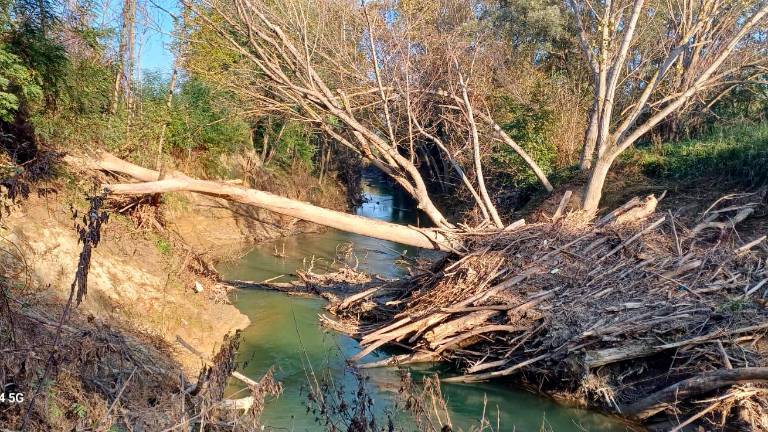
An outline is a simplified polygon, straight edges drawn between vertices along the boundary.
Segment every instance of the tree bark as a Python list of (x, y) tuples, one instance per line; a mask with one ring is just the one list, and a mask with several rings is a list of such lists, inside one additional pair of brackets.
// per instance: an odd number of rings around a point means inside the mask
[(613, 158), (602, 157), (596, 160), (584, 192), (582, 205), (582, 209), (593, 214), (597, 212), (602, 195), (604, 185), (613, 162)]
[(734, 369), (725, 369), (708, 372), (679, 382), (663, 389), (621, 409), (623, 414), (641, 419), (646, 419), (665, 409), (669, 404), (705, 394), (720, 388), (743, 383), (768, 382), (768, 367), (747, 367)]
[(580, 159), (580, 169), (583, 171), (588, 171), (592, 166), (597, 141), (598, 129), (598, 116), (599, 118), (597, 102), (594, 102), (589, 119), (589, 123), (584, 136), (584, 143)]
[(499, 228), (503, 228), (504, 226), (492, 201), (488, 193), (485, 183), (482, 167), (479, 138), (472, 105), (469, 98), (465, 82), (462, 75), (459, 74), (462, 90), (462, 95), (466, 110), (466, 114), (470, 129), (471, 138), (473, 153), (474, 166), (480, 195), (493, 223)]
[(133, 9), (134, 0), (124, 0), (122, 12), (122, 20), (119, 45), (118, 50), (117, 69), (113, 89), (113, 93), (110, 108), (110, 113), (113, 114), (117, 111), (119, 103), (121, 86), (122, 84), (124, 92), (127, 92), (127, 84), (131, 78), (126, 72), (126, 63), (127, 59), (126, 52), (129, 41), (133, 37), (128, 35), (132, 30), (134, 20), (133, 17), (134, 12)]
[(68, 162), (97, 169), (125, 174), (143, 183), (112, 184), (103, 186), (109, 193), (120, 195), (151, 194), (170, 192), (194, 192), (218, 197), (282, 214), (343, 231), (417, 247), (443, 251), (452, 251), (459, 246), (459, 240), (439, 230), (411, 227), (326, 209), (308, 203), (279, 196), (263, 191), (246, 188), (229, 182), (200, 180), (192, 178), (180, 172), (170, 172), (165, 175), (165, 179), (157, 181), (159, 173), (120, 159), (104, 152), (98, 160), (85, 162), (69, 157)]
[(163, 156), (165, 140), (165, 137), (168, 125), (170, 122), (174, 91), (177, 79), (178, 69), (174, 63), (174, 66), (166, 95), (165, 108), (166, 110), (158, 141), (158, 145), (156, 161), (156, 168), (162, 177), (164, 171), (163, 162)]

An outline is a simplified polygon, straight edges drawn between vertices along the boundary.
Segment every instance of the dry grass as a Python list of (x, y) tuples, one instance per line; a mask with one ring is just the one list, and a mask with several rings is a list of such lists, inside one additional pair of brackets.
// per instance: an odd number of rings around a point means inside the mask
[[(55, 343), (60, 305), (41, 306), (39, 300), (28, 296), (23, 303), (11, 298), (11, 309), (2, 311), (3, 330), (0, 335), (0, 388), (24, 393), (26, 400), (18, 404), (4, 404), (0, 410), (0, 424), (12, 430), (19, 430), (26, 421), (26, 431), (99, 430), (187, 430), (192, 427), (213, 431), (241, 431), (260, 430), (259, 418), (266, 396), (279, 394), (279, 386), (268, 373), (247, 396), (254, 398), (252, 407), (243, 413), (229, 409), (223, 398), (224, 385), (235, 366), (232, 360), (237, 345), (235, 340), (226, 343), (211, 367), (204, 370), (195, 382), (186, 381), (180, 366), (174, 362), (172, 348), (163, 340), (99, 322), (75, 312), (64, 326), (60, 342)], [(47, 357), (52, 352), (55, 360), (39, 395), (31, 402)]]
[[(66, 306), (50, 292), (50, 287), (36, 285), (25, 252), (3, 237), (4, 246), (0, 251), (0, 392), (24, 394), (24, 402), (15, 404), (0, 403), (0, 425), (11, 430), (46, 431), (85, 430), (185, 430), (195, 426), (214, 431), (257, 430), (264, 397), (275, 393), (276, 385), (269, 375), (249, 392), (255, 402), (246, 413), (231, 411), (223, 399), (223, 388), (235, 366), (233, 360), (238, 340), (225, 341), (218, 355), (196, 380), (185, 377), (182, 367), (175, 359), (179, 357), (168, 341), (136, 329), (143, 321), (134, 322), (135, 327), (115, 320), (102, 321), (76, 308)], [(179, 265), (187, 277), (216, 277), (202, 260), (190, 252)], [(84, 284), (87, 277), (79, 272), (74, 278)], [(81, 262), (80, 270), (89, 268), (89, 262)]]

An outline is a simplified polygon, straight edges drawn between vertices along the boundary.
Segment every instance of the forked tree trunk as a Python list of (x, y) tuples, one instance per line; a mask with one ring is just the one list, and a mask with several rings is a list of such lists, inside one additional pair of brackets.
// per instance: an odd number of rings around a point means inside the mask
[(348, 232), (417, 247), (445, 251), (450, 251), (459, 246), (459, 241), (442, 231), (401, 225), (327, 209), (304, 202), (279, 196), (263, 191), (242, 187), (232, 182), (199, 180), (187, 176), (179, 171), (166, 173), (165, 179), (157, 181), (158, 172), (120, 159), (104, 152), (99, 159), (86, 161), (70, 157), (66, 159), (69, 163), (78, 166), (124, 174), (142, 182), (138, 183), (114, 184), (104, 186), (110, 193), (122, 195), (153, 194), (168, 192), (195, 192), (265, 209), (276, 213)]

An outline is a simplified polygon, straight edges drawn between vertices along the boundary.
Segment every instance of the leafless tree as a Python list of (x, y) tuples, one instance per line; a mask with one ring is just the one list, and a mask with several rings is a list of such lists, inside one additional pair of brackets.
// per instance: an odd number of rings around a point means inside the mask
[(608, 173), (616, 158), (661, 122), (682, 109), (696, 97), (709, 90), (726, 87), (735, 80), (742, 80), (743, 71), (766, 65), (766, 58), (755, 55), (754, 44), (765, 44), (765, 27), (768, 4), (765, 0), (683, 0), (677, 1), (609, 0), (594, 2), (583, 0), (566, 0), (579, 32), (580, 44), (592, 71), (594, 92), (593, 105), (585, 137), (581, 163), (582, 168), (591, 170), (582, 205), (585, 210), (592, 212), (597, 210)]
[[(449, 64), (453, 72), (445, 76), (434, 76), (435, 70), (422, 67), (428, 58), (434, 61), (434, 53), (428, 49), (439, 42), (419, 31), (425, 24), (410, 21), (416, 14), (391, 15), (392, 6), (385, 2), (360, 5), (344, 0), (266, 2), (262, 0), (238, 0), (222, 2), (206, 0), (189, 6), (197, 13), (201, 28), (214, 31), (218, 47), (237, 54), (226, 66), (228, 81), (221, 84), (240, 94), (257, 115), (276, 114), (309, 124), (356, 152), (387, 174), (417, 201), (419, 207), (437, 227), (453, 228), (433, 203), (420, 170), (423, 152), (420, 147), (425, 141), (434, 143), (471, 192), (482, 212), (494, 226), (504, 226), (484, 185), (481, 141), (500, 136), (505, 137), (551, 191), (551, 186), (535, 162), (496, 125), (489, 114), (474, 107), (481, 98), (472, 86), (473, 75), (464, 72), (465, 64), (455, 61)], [(435, 121), (445, 104), (462, 113), (454, 131), (468, 132), (461, 140), (471, 149), (474, 181), (467, 174), (451, 145), (453, 140), (435, 133)], [(459, 2), (449, 1), (445, 4), (472, 12)], [(440, 10), (434, 10), (425, 16), (440, 16)], [(205, 73), (206, 67), (198, 67), (197, 72)], [(458, 51), (470, 45), (452, 47)]]

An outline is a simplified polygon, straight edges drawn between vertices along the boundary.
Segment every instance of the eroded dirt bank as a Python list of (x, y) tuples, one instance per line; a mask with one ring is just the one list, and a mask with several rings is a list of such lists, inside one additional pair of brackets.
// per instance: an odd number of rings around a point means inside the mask
[[(28, 430), (109, 430), (111, 426), (154, 430), (200, 422), (200, 417), (229, 422), (225, 429), (255, 427), (261, 405), (260, 396), (280, 390), (269, 377), (252, 384), (249, 415), (234, 417), (222, 402), (224, 385), (234, 369), (232, 335), (249, 324), (249, 319), (229, 302), (226, 288), (218, 284), (218, 275), (210, 263), (232, 258), (256, 242), (318, 228), (311, 225), (248, 208), (241, 208), (221, 200), (187, 194), (166, 195), (158, 208), (149, 197), (125, 202), (108, 199), (97, 213), (107, 211), (109, 217), (99, 233), (89, 233), (99, 239), (84, 271), (78, 265), (83, 249), (82, 231), (90, 218), (88, 192), (104, 178), (67, 170), (33, 184), (13, 182), (29, 190), (2, 201), (0, 220), (0, 374), (1, 392), (22, 392), (27, 402), (2, 407), (0, 426)], [(307, 176), (266, 175), (260, 180), (306, 199), (313, 193), (342, 207), (346, 200), (333, 183), (326, 183), (320, 192), (299, 183), (317, 181)], [(66, 307), (71, 288), (86, 273), (88, 287), (81, 303)]]
[[(181, 251), (183, 255), (175, 257), (174, 251), (158, 236), (132, 230), (129, 220), (121, 220), (118, 216), (105, 226), (101, 244), (94, 250), (88, 281), (88, 292), (80, 310), (101, 320), (122, 324), (130, 328), (163, 338), (172, 343), (178, 335), (210, 355), (215, 353), (225, 336), (248, 325), (248, 319), (234, 307), (215, 295), (212, 279), (200, 269), (196, 270), (193, 250)], [(30, 289), (38, 291), (51, 302), (66, 300), (82, 247), (73, 226), (72, 212), (53, 197), (31, 197), (3, 219), (3, 247), (21, 254), (27, 266), (25, 270)], [(192, 374), (199, 368), (200, 362), (180, 351), (179, 359)], [(195, 293), (196, 282), (204, 287), (202, 293)]]

